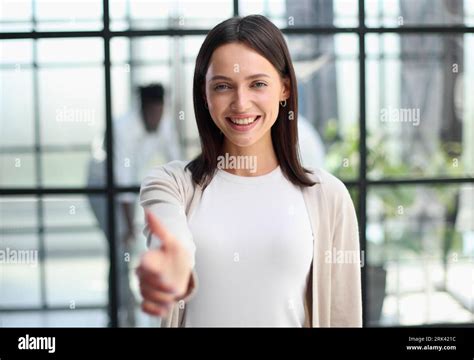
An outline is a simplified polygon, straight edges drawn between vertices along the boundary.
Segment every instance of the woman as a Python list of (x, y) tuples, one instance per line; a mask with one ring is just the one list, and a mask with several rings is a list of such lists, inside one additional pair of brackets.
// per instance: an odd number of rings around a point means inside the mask
[(354, 208), (347, 190), (340, 180), (321, 170), (304, 169), (299, 161), (297, 135), (297, 84), (290, 56), (282, 33), (264, 16), (254, 15), (242, 18), (231, 18), (216, 26), (206, 37), (197, 57), (193, 84), (195, 113), (201, 142), (202, 153), (188, 164), (176, 161), (157, 168), (145, 179), (141, 189), (141, 205), (145, 208), (147, 224), (144, 231), (151, 249), (143, 257), (137, 270), (143, 299), (142, 308), (146, 313), (162, 317), (162, 326), (297, 326), (361, 326), (361, 296), (358, 230)]

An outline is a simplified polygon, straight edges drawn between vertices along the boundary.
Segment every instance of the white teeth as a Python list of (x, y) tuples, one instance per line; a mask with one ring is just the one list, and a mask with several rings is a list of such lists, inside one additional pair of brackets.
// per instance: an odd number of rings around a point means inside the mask
[(258, 117), (250, 117), (248, 118), (239, 118), (241, 119), (230, 118), (230, 119), (234, 124), (243, 125), (247, 125), (254, 122), (257, 118)]

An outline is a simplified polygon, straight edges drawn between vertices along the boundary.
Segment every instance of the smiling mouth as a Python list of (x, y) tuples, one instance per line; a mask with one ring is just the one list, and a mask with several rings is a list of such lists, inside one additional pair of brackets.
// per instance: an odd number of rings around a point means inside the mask
[(231, 123), (238, 126), (247, 126), (254, 123), (256, 121), (261, 117), (259, 114), (258, 116), (252, 117), (242, 118), (238, 118), (226, 117), (226, 121), (227, 120)]

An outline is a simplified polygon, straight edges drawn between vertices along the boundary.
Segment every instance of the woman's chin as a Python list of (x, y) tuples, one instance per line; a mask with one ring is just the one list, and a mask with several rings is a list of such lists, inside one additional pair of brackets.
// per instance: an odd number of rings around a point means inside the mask
[(234, 138), (227, 138), (228, 142), (237, 147), (244, 148), (253, 146), (257, 141), (251, 136), (247, 136), (249, 135), (245, 136), (239, 136), (238, 138), (232, 137)]

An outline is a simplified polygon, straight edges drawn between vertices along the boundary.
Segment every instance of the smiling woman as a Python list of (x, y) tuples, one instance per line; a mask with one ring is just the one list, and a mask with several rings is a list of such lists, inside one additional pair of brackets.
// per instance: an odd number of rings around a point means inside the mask
[[(206, 187), (215, 172), (217, 156), (223, 153), (230, 153), (234, 155), (256, 155), (258, 160), (258, 170), (253, 176), (263, 175), (279, 164), (284, 175), (295, 185), (307, 186), (314, 184), (308, 178), (298, 159), (297, 140), (297, 83), (290, 55), (282, 34), (279, 29), (263, 16), (254, 15), (243, 18), (231, 18), (218, 25), (208, 34), (197, 56), (194, 77), (194, 106), (200, 138), (207, 145), (202, 148), (202, 155), (189, 164), (194, 181)], [(250, 175), (247, 171), (234, 172), (240, 175)]]
[[(297, 126), (297, 88), (292, 62), (284, 39), (279, 29), (263, 16), (253, 15), (242, 18), (231, 18), (218, 25), (207, 35), (196, 59), (193, 94), (195, 114), (201, 141), (201, 154), (189, 163), (177, 161), (155, 168), (142, 184), (140, 198), (147, 215), (145, 231), (150, 249), (143, 257), (137, 270), (143, 301), (142, 307), (145, 312), (162, 317), (162, 325), (167, 327), (242, 326), (300, 327), (307, 326), (361, 326), (360, 256), (356, 215), (347, 189), (337, 178), (319, 169), (306, 169), (301, 166), (298, 151)], [(336, 261), (325, 255), (330, 251), (338, 252), (343, 260), (351, 253), (350, 261)]]

